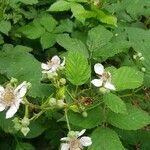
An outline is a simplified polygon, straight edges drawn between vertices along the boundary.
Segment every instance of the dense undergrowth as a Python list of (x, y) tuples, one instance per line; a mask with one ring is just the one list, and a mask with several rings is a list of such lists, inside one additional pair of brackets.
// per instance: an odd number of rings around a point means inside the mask
[[(90, 150), (150, 150), (150, 118), (149, 114), (150, 110), (150, 27), (150, 0), (43, 0), (0, 0), (0, 104), (0, 150), (59, 150), (79, 150), (83, 148)], [(62, 139), (64, 137), (68, 138)]]

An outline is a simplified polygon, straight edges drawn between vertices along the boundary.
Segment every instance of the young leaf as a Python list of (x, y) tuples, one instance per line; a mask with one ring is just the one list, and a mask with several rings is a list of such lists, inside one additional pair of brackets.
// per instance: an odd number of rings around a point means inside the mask
[(125, 149), (122, 144), (116, 132), (108, 128), (98, 128), (94, 130), (91, 137), (93, 142), (92, 145), (87, 149), (90, 150), (125, 150)]
[(77, 85), (81, 85), (85, 83), (86, 83), (90, 76), (91, 71), (90, 69), (90, 65), (89, 67), (88, 61), (84, 55), (77, 50), (75, 51), (70, 51), (68, 54), (66, 62), (66, 76), (67, 78), (72, 84)]
[(110, 94), (105, 94), (103, 99), (104, 99), (105, 104), (114, 112), (117, 113), (126, 114), (127, 112), (126, 108), (126, 104), (124, 103), (122, 99), (119, 99), (121, 98), (115, 95), (116, 94), (108, 93)]
[(136, 108), (136, 107), (131, 105), (127, 105), (127, 108), (128, 114), (118, 114), (111, 112), (108, 113), (108, 122), (114, 126), (120, 128), (120, 129), (131, 130), (136, 130), (142, 128), (147, 125), (150, 124), (150, 117), (147, 113), (140, 109)]
[(118, 69), (117, 69), (112, 76), (113, 76), (112, 81), (115, 86), (118, 92), (119, 91), (129, 89), (133, 89), (137, 88), (142, 85), (143, 81), (143, 73), (130, 67), (122, 67)]
[(62, 0), (60, 0), (52, 4), (48, 10), (49, 11), (66, 11), (70, 9), (70, 3), (66, 1)]

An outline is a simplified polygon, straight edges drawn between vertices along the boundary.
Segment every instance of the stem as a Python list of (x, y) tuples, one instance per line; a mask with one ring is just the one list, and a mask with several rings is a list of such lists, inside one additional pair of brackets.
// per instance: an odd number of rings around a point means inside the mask
[(66, 91), (70, 97), (74, 100), (75, 99), (72, 95), (68, 90), (66, 87)]
[(67, 112), (67, 110), (65, 110), (65, 115), (67, 126), (69, 131), (71, 131), (71, 127), (70, 126), (68, 117)]
[(75, 98), (77, 95), (78, 90), (78, 86), (77, 84), (75, 91)]
[(29, 118), (28, 117), (29, 113), (29, 106), (27, 105), (25, 105), (25, 117)]

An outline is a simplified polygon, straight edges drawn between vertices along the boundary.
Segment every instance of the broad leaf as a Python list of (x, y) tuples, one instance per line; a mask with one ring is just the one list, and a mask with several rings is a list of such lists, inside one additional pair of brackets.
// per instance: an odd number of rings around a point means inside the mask
[(55, 44), (56, 40), (55, 37), (56, 35), (52, 33), (46, 32), (41, 36), (41, 37), (40, 41), (43, 49), (46, 49), (51, 47)]
[(4, 33), (4, 34), (8, 35), (8, 33), (11, 29), (11, 23), (8, 21), (0, 21), (0, 32)]
[(25, 4), (31, 5), (39, 3), (38, 2), (38, 0), (18, 0), (21, 2)]
[(124, 114), (127, 113), (126, 106), (126, 105), (121, 98), (115, 95), (116, 94), (108, 93), (110, 94), (105, 94), (103, 99), (104, 99), (105, 104), (114, 112), (116, 113), (120, 113)]
[(103, 120), (102, 109), (101, 107), (95, 107), (95, 108), (88, 111), (87, 112), (88, 116), (87, 117), (83, 117), (82, 114), (73, 112), (74, 111), (69, 111), (68, 116), (70, 123), (78, 127), (90, 129), (91, 128), (93, 128), (101, 124)]
[(112, 37), (113, 35), (113, 34), (105, 28), (102, 26), (100, 25), (96, 27), (91, 29), (88, 33), (88, 37), (87, 44), (90, 51), (94, 51), (98, 50), (108, 43)]
[(122, 144), (116, 132), (108, 128), (98, 128), (94, 130), (91, 136), (93, 142), (92, 145), (87, 149), (90, 150), (125, 150), (125, 149)]
[(108, 116), (108, 122), (114, 126), (122, 129), (129, 130), (136, 130), (142, 128), (147, 125), (150, 124), (150, 117), (147, 113), (140, 109), (135, 107), (136, 106), (128, 105), (127, 108), (128, 114), (118, 114), (111, 112), (109, 112), (107, 118)]
[(70, 3), (66, 1), (62, 0), (60, 0), (52, 4), (48, 10), (49, 11), (66, 11), (70, 9)]
[(90, 66), (89, 66), (87, 58), (81, 53), (80, 52), (76, 50), (77, 51), (70, 51), (68, 54), (66, 62), (66, 76), (67, 78), (72, 84), (77, 85), (81, 85), (85, 83), (86, 83), (90, 76), (91, 70), (90, 71)]
[(87, 57), (89, 56), (88, 50), (87, 49), (85, 45), (81, 40), (74, 38), (69, 37), (69, 35), (67, 34), (60, 34), (58, 35), (56, 40), (58, 44), (65, 48), (66, 50), (71, 51), (79, 51), (84, 55)]
[(135, 68), (127, 67), (122, 67), (118, 69), (117, 69), (112, 76), (113, 76), (112, 81), (118, 91), (129, 89), (133, 89), (137, 88), (143, 84), (143, 73), (139, 71), (134, 69)]

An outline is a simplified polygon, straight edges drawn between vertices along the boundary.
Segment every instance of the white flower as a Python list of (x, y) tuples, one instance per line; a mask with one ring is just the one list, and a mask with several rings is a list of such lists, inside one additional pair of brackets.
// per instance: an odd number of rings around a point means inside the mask
[(42, 73), (56, 73), (56, 71), (64, 67), (65, 63), (65, 57), (62, 63), (61, 62), (60, 58), (56, 55), (54, 56), (53, 56), (51, 60), (46, 63), (47, 64), (43, 63), (41, 65), (42, 70), (43, 69)]
[(95, 79), (91, 81), (92, 84), (97, 87), (103, 87), (110, 90), (115, 90), (116, 88), (115, 87), (111, 82), (111, 76), (110, 72), (106, 72), (104, 69), (104, 66), (102, 64), (98, 63), (94, 65), (94, 70), (97, 75), (98, 75), (99, 79)]
[(68, 135), (68, 137), (61, 138), (61, 142), (62, 140), (63, 142), (61, 145), (61, 150), (79, 150), (83, 149), (83, 148), (91, 145), (92, 143), (92, 141), (90, 137), (86, 136), (81, 137), (85, 132), (86, 130), (85, 129), (80, 132), (76, 131), (75, 132), (73, 131), (71, 131), (72, 133)]
[(1, 85), (0, 88), (0, 111), (3, 111), (9, 107), (9, 108), (6, 113), (6, 119), (9, 118), (13, 117), (15, 113), (16, 113), (19, 108), (21, 102), (27, 91), (28, 84), (25, 80), (24, 82), (15, 88), (15, 89), (11, 87), (7, 87), (4, 89)]

